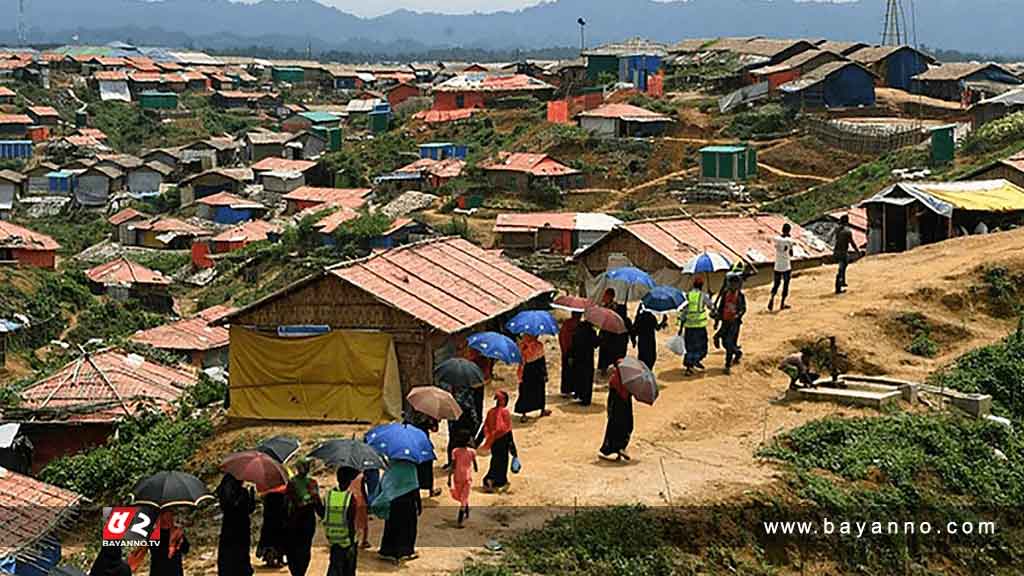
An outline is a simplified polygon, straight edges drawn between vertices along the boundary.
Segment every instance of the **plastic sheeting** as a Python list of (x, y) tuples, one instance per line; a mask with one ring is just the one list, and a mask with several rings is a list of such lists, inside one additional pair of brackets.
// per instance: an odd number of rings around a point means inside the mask
[(131, 102), (131, 96), (127, 81), (99, 81), (100, 96), (102, 101), (116, 101)]
[(285, 338), (258, 332), (238, 325), (230, 328), (230, 417), (279, 420), (375, 422), (401, 416), (402, 396), (397, 360), (392, 335), (376, 332), (336, 331), (318, 336)]

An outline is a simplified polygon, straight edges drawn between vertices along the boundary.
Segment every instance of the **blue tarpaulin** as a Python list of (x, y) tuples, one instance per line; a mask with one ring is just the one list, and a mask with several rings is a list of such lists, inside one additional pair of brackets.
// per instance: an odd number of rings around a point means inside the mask
[(214, 212), (213, 220), (218, 223), (225, 224), (235, 224), (251, 220), (255, 217), (250, 209), (236, 209), (229, 206), (217, 206)]
[(847, 66), (827, 77), (824, 82), (824, 101), (826, 106), (830, 108), (864, 106), (873, 106), (875, 102), (874, 80), (871, 74), (859, 66)]

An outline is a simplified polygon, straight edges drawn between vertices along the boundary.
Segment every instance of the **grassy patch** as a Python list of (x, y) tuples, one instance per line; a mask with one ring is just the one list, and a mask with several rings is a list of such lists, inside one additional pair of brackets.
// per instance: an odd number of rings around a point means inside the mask
[(102, 241), (110, 235), (110, 229), (105, 217), (99, 213), (82, 210), (74, 210), (66, 214), (33, 219), (19, 219), (17, 223), (25, 227), (50, 236), (61, 245), (57, 253), (62, 256), (74, 255), (89, 247)]
[(140, 304), (133, 300), (122, 301), (106, 300), (96, 302), (85, 309), (77, 316), (75, 326), (66, 334), (66, 339), (73, 344), (84, 344), (91, 339), (101, 339), (108, 342), (130, 335), (137, 331), (162, 325), (166, 320), (163, 316), (146, 311)]
[(964, 392), (990, 394), (993, 398), (994, 410), (997, 414), (1005, 416), (1020, 422), (1024, 422), (1024, 391), (1021, 386), (1024, 381), (1024, 334), (1018, 331), (1012, 334), (1001, 342), (974, 350), (959, 358), (951, 365), (933, 375), (929, 380), (934, 385), (947, 387)]
[(725, 131), (726, 135), (742, 139), (748, 139), (761, 134), (769, 134), (783, 132), (793, 127), (794, 114), (779, 104), (769, 104), (752, 110), (739, 113), (734, 116)]

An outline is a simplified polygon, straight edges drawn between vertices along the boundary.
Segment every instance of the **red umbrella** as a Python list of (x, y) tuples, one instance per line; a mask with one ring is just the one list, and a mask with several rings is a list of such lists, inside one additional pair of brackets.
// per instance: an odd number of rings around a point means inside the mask
[(645, 364), (634, 358), (628, 357), (621, 360), (617, 366), (621, 382), (638, 401), (652, 406), (658, 396), (658, 389), (655, 377)]
[(592, 304), (588, 299), (577, 296), (565, 295), (557, 298), (552, 302), (552, 307), (572, 312), (582, 312)]
[(597, 306), (589, 306), (584, 313), (584, 319), (595, 326), (604, 331), (616, 334), (625, 334), (627, 329), (624, 321), (618, 313), (608, 308)]
[(240, 481), (254, 483), (258, 491), (262, 493), (275, 490), (288, 483), (288, 475), (284, 467), (272, 457), (262, 452), (256, 451), (245, 451), (231, 454), (225, 457), (221, 464), (221, 470), (230, 474)]

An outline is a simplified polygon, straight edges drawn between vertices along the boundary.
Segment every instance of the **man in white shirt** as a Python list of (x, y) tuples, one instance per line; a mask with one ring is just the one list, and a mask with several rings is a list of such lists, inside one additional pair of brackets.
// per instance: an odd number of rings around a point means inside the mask
[(794, 241), (791, 237), (791, 225), (787, 223), (783, 225), (781, 236), (777, 236), (773, 239), (776, 254), (775, 256), (773, 285), (768, 306), (769, 311), (774, 310), (774, 301), (780, 286), (782, 287), (780, 310), (790, 309), (786, 302), (788, 295), (792, 269), (791, 262)]

